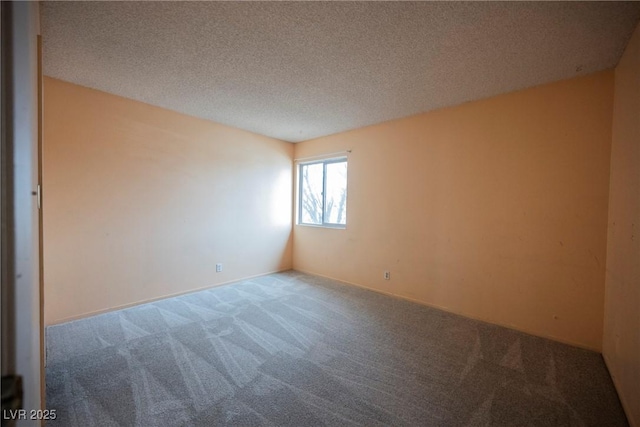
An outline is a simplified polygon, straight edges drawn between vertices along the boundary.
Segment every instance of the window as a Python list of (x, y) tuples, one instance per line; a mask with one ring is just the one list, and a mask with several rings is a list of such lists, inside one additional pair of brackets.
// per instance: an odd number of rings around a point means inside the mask
[(344, 228), (346, 224), (347, 176), (347, 158), (341, 158), (299, 164), (299, 215), (298, 224), (323, 226)]

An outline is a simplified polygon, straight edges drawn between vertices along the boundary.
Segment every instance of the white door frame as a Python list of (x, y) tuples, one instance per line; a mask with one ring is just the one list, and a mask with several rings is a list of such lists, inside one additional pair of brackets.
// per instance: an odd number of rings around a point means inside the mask
[[(41, 312), (40, 265), (39, 244), (40, 240), (38, 196), (39, 119), (38, 114), (38, 65), (39, 3), (34, 1), (3, 2), (1, 6), (2, 64), (2, 155), (0, 170), (2, 176), (1, 215), (2, 264), (0, 275), (2, 279), (2, 375), (15, 374), (22, 377), (22, 408), (28, 411), (44, 409), (43, 388), (44, 380)], [(17, 426), (40, 426), (40, 420), (18, 420)]]

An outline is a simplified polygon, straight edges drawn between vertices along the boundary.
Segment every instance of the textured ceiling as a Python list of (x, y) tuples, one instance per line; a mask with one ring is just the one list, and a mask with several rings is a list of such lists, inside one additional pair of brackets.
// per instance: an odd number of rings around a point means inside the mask
[(45, 2), (41, 5), (45, 75), (284, 140), (296, 142), (481, 98), (614, 67), (640, 17), (640, 2), (443, 2), (203, 2)]

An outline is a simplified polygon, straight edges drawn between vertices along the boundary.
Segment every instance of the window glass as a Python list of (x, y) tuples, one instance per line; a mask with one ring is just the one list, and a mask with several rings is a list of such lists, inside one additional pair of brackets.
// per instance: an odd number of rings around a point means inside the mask
[(328, 163), (326, 166), (326, 192), (325, 213), (324, 222), (345, 225), (346, 223), (346, 206), (347, 184), (347, 161), (336, 163)]
[(301, 223), (322, 225), (322, 216), (323, 196), (322, 192), (323, 184), (323, 163), (318, 163), (309, 165), (302, 165), (301, 170)]

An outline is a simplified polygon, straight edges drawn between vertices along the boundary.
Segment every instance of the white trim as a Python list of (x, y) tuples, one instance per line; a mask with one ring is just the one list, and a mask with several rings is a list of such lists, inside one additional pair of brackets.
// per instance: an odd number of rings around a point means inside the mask
[(343, 151), (324, 154), (317, 155), (294, 159), (294, 163), (301, 163), (310, 162), (314, 160), (320, 161), (323, 160), (335, 158), (345, 158), (353, 151), (350, 149)]

